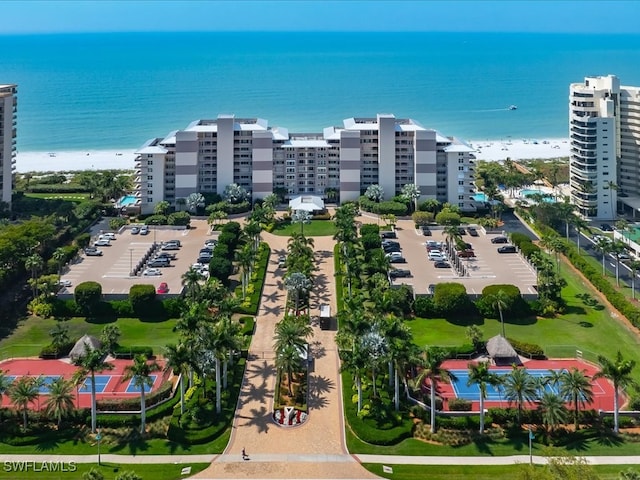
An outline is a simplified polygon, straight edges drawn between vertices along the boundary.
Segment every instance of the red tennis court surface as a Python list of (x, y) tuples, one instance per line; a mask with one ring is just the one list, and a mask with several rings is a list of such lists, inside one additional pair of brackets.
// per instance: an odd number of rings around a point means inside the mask
[[(66, 360), (24, 359), (12, 359), (0, 363), (0, 369), (7, 376), (38, 376), (53, 377), (62, 376), (69, 381), (78, 368)], [(123, 380), (125, 368), (133, 363), (132, 360), (111, 360), (109, 361), (115, 368), (96, 373), (96, 377), (103, 377), (104, 382), (96, 381), (97, 392), (96, 396), (97, 400), (121, 398), (134, 398), (140, 396), (138, 392), (128, 393), (127, 390), (130, 384), (130, 380)], [(90, 386), (76, 390), (74, 404), (80, 408), (90, 408), (91, 404)], [(165, 381), (169, 378), (170, 373), (163, 370), (155, 373), (154, 381), (150, 391), (155, 391)], [(43, 408), (46, 401), (46, 393), (42, 393), (39, 399), (30, 406), (34, 409)], [(162, 369), (165, 363), (158, 360), (157, 362)]]
[[(526, 360), (521, 367), (531, 370), (569, 370), (576, 368), (591, 377), (600, 370), (596, 365), (577, 359), (555, 359), (551, 360)], [(591, 380), (594, 400), (582, 408), (609, 411), (614, 411), (614, 392), (613, 385), (606, 379)], [(443, 405), (444, 410), (448, 410), (448, 400), (457, 398), (457, 394), (452, 383), (439, 382), (437, 386), (437, 393), (444, 400)], [(467, 370), (470, 362), (466, 360), (446, 360), (441, 366), (447, 370)], [(495, 401), (487, 399), (485, 403), (485, 408), (506, 408), (510, 406), (508, 401), (504, 400)], [(491, 371), (511, 371), (511, 366), (490, 366)], [(525, 408), (533, 409), (537, 408), (537, 403), (526, 403)], [(479, 402), (473, 401), (473, 411), (479, 411)], [(618, 404), (623, 405), (626, 399), (620, 395)], [(425, 381), (425, 386), (428, 390), (428, 381)]]

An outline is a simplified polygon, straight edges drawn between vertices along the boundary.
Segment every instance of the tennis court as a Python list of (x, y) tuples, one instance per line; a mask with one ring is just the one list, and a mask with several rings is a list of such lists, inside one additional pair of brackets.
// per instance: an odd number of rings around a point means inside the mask
[[(71, 380), (77, 370), (76, 366), (65, 360), (55, 360), (31, 358), (27, 359), (14, 359), (0, 362), (0, 368), (11, 381), (23, 376), (41, 378), (42, 384), (39, 389), (40, 395), (46, 395), (50, 392), (48, 386), (56, 379), (60, 377)], [(132, 364), (132, 360), (109, 360), (115, 368), (94, 374), (96, 396), (97, 400), (135, 397), (140, 395), (141, 388), (136, 385), (136, 378), (125, 379), (126, 373), (126, 367)], [(92, 382), (90, 374), (74, 390), (76, 398), (74, 402), (79, 407), (90, 407)], [(169, 379), (170, 373), (166, 372), (150, 375), (150, 385), (145, 384), (144, 389), (146, 394), (153, 392)], [(163, 362), (157, 360), (161, 367), (165, 366)], [(35, 403), (30, 404), (32, 408), (37, 408)]]
[[(468, 384), (469, 379), (468, 360), (448, 360), (443, 363), (442, 367), (452, 373), (455, 378), (450, 382), (439, 382), (437, 386), (437, 393), (444, 401), (444, 410), (448, 409), (448, 400), (456, 398), (472, 401), (472, 410), (479, 410), (480, 391), (477, 384)], [(552, 360), (531, 360), (524, 362), (522, 367), (537, 380), (541, 390), (558, 394), (558, 386), (542, 380), (551, 376), (551, 372), (562, 372), (576, 368), (592, 378), (599, 370), (598, 366), (580, 359), (554, 359)], [(591, 383), (593, 395), (593, 401), (586, 407), (597, 410), (612, 411), (614, 407), (614, 392), (612, 384), (608, 380), (600, 378), (595, 380), (591, 378)], [(504, 408), (509, 406), (509, 402), (505, 400), (504, 388), (487, 385), (486, 389), (485, 408)], [(504, 367), (491, 366), (490, 371), (499, 376), (505, 376), (511, 371), (511, 367)], [(531, 402), (525, 405), (526, 408), (537, 408), (537, 403)], [(620, 397), (620, 405), (624, 404), (624, 398)]]

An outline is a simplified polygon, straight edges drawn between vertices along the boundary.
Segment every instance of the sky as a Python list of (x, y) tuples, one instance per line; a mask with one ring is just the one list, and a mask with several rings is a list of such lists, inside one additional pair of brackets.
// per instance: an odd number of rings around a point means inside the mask
[(320, 1), (294, 0), (285, 1), (275, 0), (96, 0), (5, 0), (0, 3), (0, 34), (68, 33), (79, 32), (194, 31), (407, 31), (589, 33), (640, 33), (640, 2), (636, 0), (593, 0), (571, 1), (537, 0), (450, 0), (324, 0)]

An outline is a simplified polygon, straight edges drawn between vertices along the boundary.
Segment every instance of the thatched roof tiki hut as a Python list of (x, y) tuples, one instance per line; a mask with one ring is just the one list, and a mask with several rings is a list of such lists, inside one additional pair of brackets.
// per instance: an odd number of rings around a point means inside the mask
[(509, 341), (500, 335), (496, 335), (488, 340), (486, 346), (487, 352), (490, 357), (496, 364), (509, 365), (519, 362), (518, 354), (509, 342)]

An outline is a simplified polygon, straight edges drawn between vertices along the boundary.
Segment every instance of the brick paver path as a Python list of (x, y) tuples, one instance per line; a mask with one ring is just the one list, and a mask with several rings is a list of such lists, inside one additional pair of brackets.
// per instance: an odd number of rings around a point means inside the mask
[[(335, 342), (335, 330), (320, 330), (315, 319), (312, 323), (314, 335), (310, 340), (311, 352), (314, 359), (309, 379), (309, 417), (303, 426), (284, 428), (274, 424), (271, 416), (276, 375), (273, 348), (273, 334), (275, 325), (284, 315), (286, 292), (283, 283), (284, 270), (278, 268), (278, 256), (285, 253), (289, 238), (263, 233), (262, 238), (271, 246), (271, 255), (255, 332), (249, 352), (249, 358), (234, 420), (231, 439), (225, 452), (216, 458), (210, 467), (192, 478), (377, 478), (362, 467), (346, 451), (343, 438), (344, 433), (338, 358)], [(318, 315), (319, 304), (331, 304), (332, 314), (336, 312), (333, 250), (334, 242), (331, 237), (313, 237), (316, 262), (315, 283), (310, 302), (312, 318)], [(243, 447), (251, 460), (243, 461), (241, 454)]]

